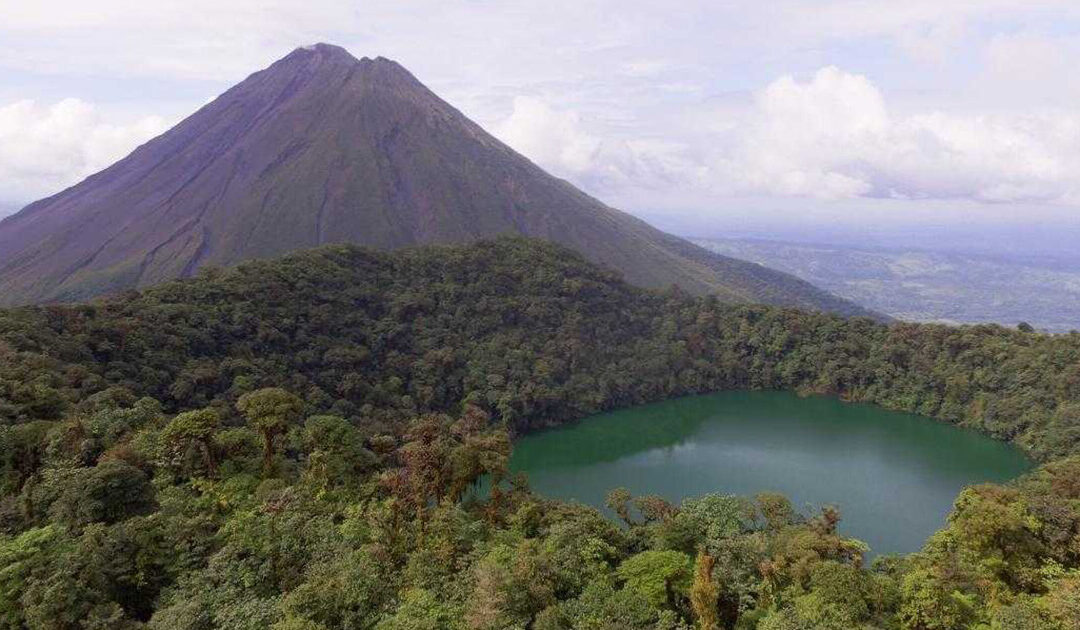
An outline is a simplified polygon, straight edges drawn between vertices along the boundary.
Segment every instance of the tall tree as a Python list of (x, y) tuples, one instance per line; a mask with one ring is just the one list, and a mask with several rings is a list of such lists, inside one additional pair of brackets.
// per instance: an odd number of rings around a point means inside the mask
[(220, 417), (215, 409), (206, 408), (178, 414), (166, 427), (162, 433), (162, 438), (169, 453), (177, 458), (184, 459), (193, 447), (199, 449), (207, 475), (212, 477), (216, 475), (216, 458), (213, 441), (213, 437), (220, 424)]
[(717, 586), (713, 580), (713, 570), (715, 563), (715, 558), (700, 548), (695, 561), (695, 575), (690, 591), (691, 604), (698, 623), (699, 630), (718, 630), (719, 625), (718, 612), (718, 606), (719, 594)]
[(237, 402), (237, 407), (251, 425), (261, 436), (263, 443), (263, 476), (270, 476), (273, 471), (274, 442), (277, 436), (285, 432), (289, 424), (299, 418), (303, 407), (302, 401), (296, 396), (280, 388), (264, 388), (243, 395)]

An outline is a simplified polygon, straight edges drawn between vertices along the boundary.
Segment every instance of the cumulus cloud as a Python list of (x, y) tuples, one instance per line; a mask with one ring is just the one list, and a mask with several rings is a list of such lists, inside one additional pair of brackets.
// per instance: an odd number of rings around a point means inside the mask
[[(478, 3), (470, 0), (311, 0), (302, 4), (287, 0), (101, 0), (91, 4), (74, 0), (10, 2), (0, 23), (0, 101), (37, 96), (38, 103), (71, 93), (104, 103), (110, 89), (123, 91), (125, 106), (145, 113), (162, 112), (162, 102), (195, 102), (213, 95), (296, 46), (323, 40), (341, 43), (358, 55), (385, 55), (401, 61), (429, 86), (539, 164), (600, 196), (631, 204), (642, 189), (708, 212), (731, 196), (1008, 200), (1074, 203), (1078, 178), (1076, 132), (1080, 79), (1071, 67), (1080, 49), (1080, 4), (1073, 0), (762, 0), (753, 4), (686, 0), (677, 12), (655, 1), (619, 0)], [(138, 125), (111, 121), (90, 108), (87, 138), (57, 150), (52, 135), (21, 136), (13, 149), (11, 128), (0, 130), (0, 207), (15, 190), (34, 190), (20, 204), (101, 166), (90, 147), (113, 145), (102, 137), (111, 128), (121, 146)], [(34, 121), (49, 117), (47, 106), (32, 105)], [(866, 72), (872, 80), (830, 66)]]
[(0, 206), (20, 203), (56, 192), (107, 166), (127, 154), (139, 144), (162, 132), (166, 127), (165, 121), (155, 116), (144, 117), (128, 124), (115, 124), (106, 122), (94, 106), (79, 99), (69, 98), (50, 105), (24, 100), (0, 107)]
[(531, 96), (514, 97), (512, 113), (494, 126), (493, 133), (509, 145), (556, 175), (567, 178), (598, 194), (618, 194), (630, 189), (666, 189), (704, 176), (706, 170), (701, 161), (691, 159), (689, 146), (681, 142), (662, 139), (609, 137), (602, 139), (588, 131), (580, 113), (571, 109), (555, 108), (543, 99)]
[(576, 111), (556, 109), (538, 98), (518, 97), (511, 115), (495, 129), (498, 136), (541, 165), (596, 192), (624, 195), (628, 189), (694, 189), (714, 195), (808, 197), (826, 200), (865, 198), (965, 200), (984, 202), (1080, 203), (1080, 114), (1060, 111), (1017, 113), (952, 113), (933, 110), (900, 114), (892, 112), (885, 96), (867, 77), (826, 66), (804, 82), (785, 75), (758, 92), (749, 106), (716, 126), (702, 128), (693, 141), (598, 137), (589, 132), (587, 123)]
[(784, 77), (774, 82), (758, 95), (754, 112), (735, 128), (731, 147), (717, 161), (718, 186), (729, 186), (739, 190), (765, 190), (784, 195), (811, 195), (829, 198), (854, 196), (869, 193), (871, 188), (862, 171), (866, 164), (859, 154), (885, 134), (889, 124), (883, 97), (865, 78), (842, 73), (833, 67), (819, 71), (810, 84), (800, 84), (791, 77)]
[(819, 70), (809, 81), (799, 82), (789, 76), (778, 79), (758, 94), (754, 108), (737, 127), (730, 146), (717, 157), (715, 185), (736, 191), (826, 198), (879, 197), (921, 199), (967, 198), (989, 202), (1012, 201), (1076, 202), (1080, 172), (1080, 119), (1073, 113), (1054, 112), (1019, 114), (957, 114), (935, 111), (902, 115), (891, 114), (882, 93), (866, 78), (830, 67)]
[(496, 136), (525, 155), (562, 175), (571, 176), (582, 175), (594, 168), (601, 145), (600, 141), (583, 130), (579, 115), (572, 111), (557, 111), (542, 99), (528, 96), (519, 96), (514, 99), (512, 113), (494, 129)]

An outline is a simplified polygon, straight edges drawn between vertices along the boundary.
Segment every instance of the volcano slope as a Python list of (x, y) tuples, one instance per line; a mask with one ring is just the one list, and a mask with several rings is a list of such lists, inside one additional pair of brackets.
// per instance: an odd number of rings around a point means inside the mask
[(103, 171), (0, 222), (0, 304), (71, 301), (189, 276), (203, 266), (224, 266), (330, 243), (350, 243), (384, 249), (432, 243), (459, 243), (511, 233), (555, 241), (620, 272), (633, 284), (656, 288), (676, 285), (693, 294), (713, 293), (725, 302), (776, 304), (857, 316), (870, 312), (785, 273), (710, 252), (604, 204), (546, 172), (493, 137), (425, 87), (399, 64), (383, 58), (357, 59), (340, 47), (323, 44), (298, 49), (264, 70), (257, 72), (165, 133)]

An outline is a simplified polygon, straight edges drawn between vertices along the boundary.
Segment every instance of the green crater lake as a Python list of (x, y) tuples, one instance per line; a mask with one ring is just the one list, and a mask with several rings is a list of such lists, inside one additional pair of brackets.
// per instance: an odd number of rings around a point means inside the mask
[(542, 495), (581, 502), (602, 508), (606, 492), (623, 485), (635, 495), (656, 494), (672, 501), (712, 492), (747, 495), (770, 490), (786, 494), (800, 510), (829, 503), (841, 508), (841, 532), (870, 544), (873, 554), (916, 552), (931, 534), (942, 527), (958, 492), (967, 485), (1010, 480), (1030, 469), (1033, 463), (1017, 448), (980, 434), (919, 416), (823, 397), (802, 398), (787, 392), (728, 392), (684, 398), (598, 415), (572, 425), (525, 436), (516, 442), (510, 469), (527, 473), (532, 489)]

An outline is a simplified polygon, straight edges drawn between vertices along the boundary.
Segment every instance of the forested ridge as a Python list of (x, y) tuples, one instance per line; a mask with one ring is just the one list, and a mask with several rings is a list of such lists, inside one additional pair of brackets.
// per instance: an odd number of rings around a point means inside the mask
[[(0, 311), (0, 627), (21, 628), (451, 628), (739, 628), (1070, 629), (1080, 627), (1080, 463), (1071, 457), (1080, 450), (1080, 335), (1044, 335), (999, 327), (892, 324), (761, 306), (732, 306), (680, 292), (638, 290), (560, 246), (522, 239), (381, 253), (347, 246), (326, 247), (81, 305), (28, 307)], [(919, 413), (1014, 441), (1048, 465), (1010, 486), (983, 486), (963, 492), (947, 527), (918, 554), (863, 565), (865, 546), (837, 535), (835, 510), (800, 516), (783, 497), (704, 497), (678, 505), (613, 491), (610, 505), (627, 522), (620, 528), (589, 508), (546, 501), (529, 493), (524, 479), (509, 480), (488, 499), (469, 498), (465, 490), (483, 476), (504, 477), (512, 435), (610, 409), (676, 396), (735, 388), (823, 393)]]

